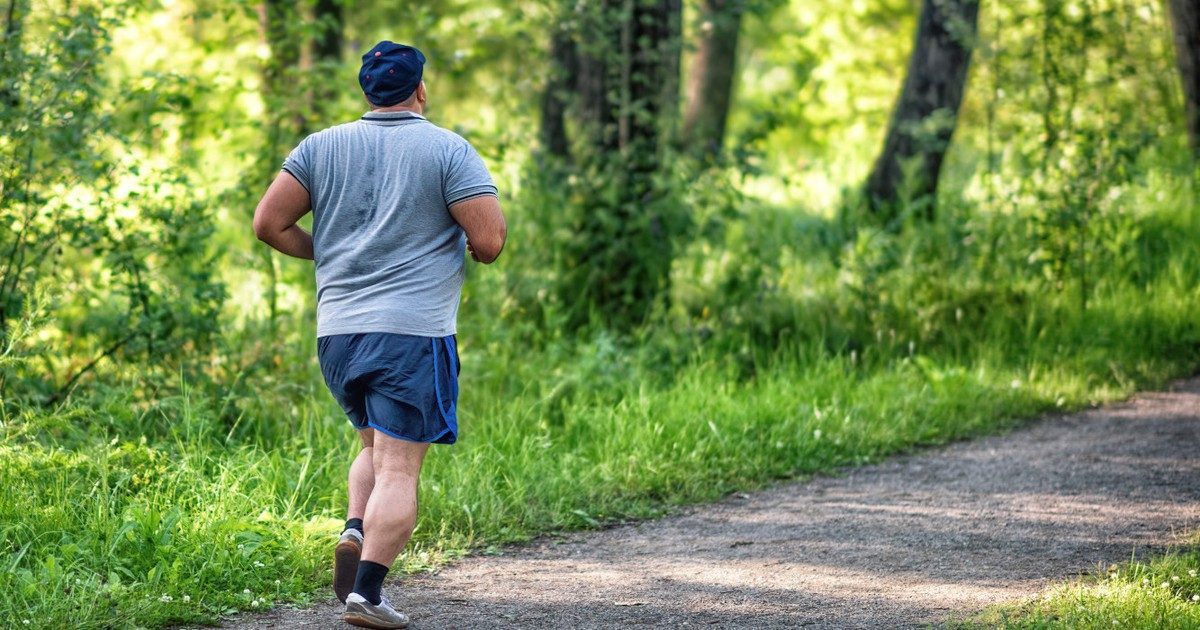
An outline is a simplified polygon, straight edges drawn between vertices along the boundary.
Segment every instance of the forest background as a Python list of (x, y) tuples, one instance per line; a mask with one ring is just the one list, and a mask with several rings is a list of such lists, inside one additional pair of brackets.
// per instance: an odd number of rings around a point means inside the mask
[(433, 455), (425, 467), (419, 528), (400, 565), (410, 572), (541, 533), (661, 514), (671, 506), (1006, 427), (1042, 411), (1097, 404), (1196, 370), (1200, 356), (1200, 215), (1196, 195), (1200, 118), (1200, 6), (1187, 0), (923, 0), (605, 0), (593, 3), (456, 0), (412, 6), (366, 0), (6, 0), (0, 49), (0, 373), (0, 619), (52, 627), (152, 627), (324, 596), (331, 542), (344, 512), (344, 475), (357, 443), (316, 369), (312, 263), (281, 258), (254, 240), (249, 217), (288, 150), (307, 133), (356, 118), (366, 108), (355, 80), (359, 55), (381, 38), (417, 45), (426, 53), (431, 120), (464, 135), (481, 151), (497, 181), (510, 222), (510, 243), (495, 267), (470, 267), (460, 315), (462, 441)]

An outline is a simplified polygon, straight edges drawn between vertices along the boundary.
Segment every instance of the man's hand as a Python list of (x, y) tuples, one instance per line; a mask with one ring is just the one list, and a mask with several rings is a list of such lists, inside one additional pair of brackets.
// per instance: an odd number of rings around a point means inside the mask
[(489, 264), (498, 257), (506, 241), (507, 231), (506, 223), (497, 198), (491, 195), (482, 195), (455, 204), (449, 207), (450, 214), (466, 233), (468, 242), (467, 249), (473, 259), (480, 263)]
[(259, 239), (273, 248), (283, 253), (294, 257), (313, 260), (313, 244), (311, 235), (296, 224), (299, 219), (309, 212), (311, 200), (308, 191), (289, 173), (284, 171), (277, 176), (257, 206), (253, 221), (253, 229)]

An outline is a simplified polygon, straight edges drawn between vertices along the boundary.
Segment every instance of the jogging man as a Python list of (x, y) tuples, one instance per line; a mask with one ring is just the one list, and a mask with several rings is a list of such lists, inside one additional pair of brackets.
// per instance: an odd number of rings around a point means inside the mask
[[(289, 156), (255, 211), (254, 230), (259, 239), (284, 254), (316, 261), (318, 356), (325, 382), (359, 432), (363, 446), (350, 469), (348, 519), (335, 553), (334, 590), (346, 606), (343, 620), (354, 625), (375, 628), (404, 628), (409, 620), (382, 596), (382, 583), (393, 561), (409, 540), (416, 521), (418, 476), (429, 443), (455, 443), (457, 386), (456, 318), (465, 271), (464, 248), (477, 261), (490, 264), (501, 252), (507, 231), (494, 183), (476, 151), (465, 139), (424, 119), (427, 94), (423, 78), (424, 55), (415, 48), (383, 40), (364, 55), (358, 79), (371, 110), (359, 120), (320, 131), (304, 139)], [(314, 217), (311, 235), (296, 224), (311, 209)]]

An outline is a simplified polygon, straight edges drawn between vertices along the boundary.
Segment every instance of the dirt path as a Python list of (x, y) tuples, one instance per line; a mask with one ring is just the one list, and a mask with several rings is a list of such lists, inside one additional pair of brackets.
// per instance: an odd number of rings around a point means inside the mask
[[(387, 592), (413, 617), (416, 628), (687, 626), (890, 628), (933, 625), (991, 604), (1033, 595), (1050, 583), (1172, 543), (1180, 533), (1200, 527), (1200, 379), (1192, 379), (1165, 393), (1144, 393), (1128, 403), (1041, 421), (1013, 433), (955, 445), (749, 495), (741, 495), (656, 521), (535, 542), (499, 556), (469, 558), (434, 574), (391, 583)], [(230, 621), (227, 628), (340, 628), (339, 608), (334, 599), (308, 610), (283, 609)]]

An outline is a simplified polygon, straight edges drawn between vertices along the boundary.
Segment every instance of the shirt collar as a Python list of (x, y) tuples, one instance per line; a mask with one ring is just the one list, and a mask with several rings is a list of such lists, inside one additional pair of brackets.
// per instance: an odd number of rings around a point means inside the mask
[(426, 120), (423, 116), (411, 111), (392, 111), (388, 112), (378, 111), (367, 111), (360, 119), (366, 121), (389, 122), (395, 122), (411, 120)]

